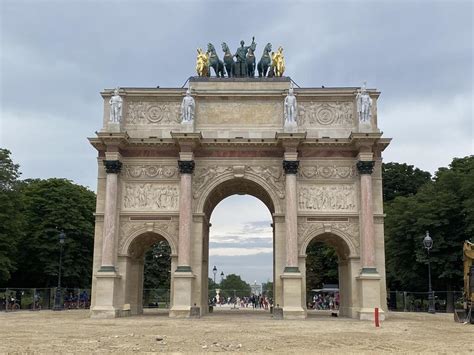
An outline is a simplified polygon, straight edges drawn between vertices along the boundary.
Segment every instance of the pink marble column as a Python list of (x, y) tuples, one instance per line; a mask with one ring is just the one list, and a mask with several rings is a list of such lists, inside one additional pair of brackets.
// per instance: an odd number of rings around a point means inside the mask
[(114, 260), (114, 251), (116, 228), (117, 199), (118, 185), (118, 175), (120, 172), (122, 164), (119, 160), (104, 160), (104, 164), (107, 173), (106, 180), (105, 205), (104, 212), (104, 225), (103, 230), (102, 253), (101, 267), (99, 271), (115, 271)]
[(178, 254), (178, 266), (176, 271), (181, 272), (187, 272), (191, 271), (191, 264), (190, 260), (191, 246), (190, 248), (191, 240), (192, 214), (192, 175), (194, 168), (194, 161), (179, 160), (178, 162), (179, 170), (181, 174), (180, 186), (179, 213), (179, 231)]
[(286, 263), (285, 272), (299, 272), (298, 266), (297, 223), (297, 190), (296, 175), (300, 161), (295, 160), (295, 161), (286, 160), (283, 162), (283, 166), (286, 176), (285, 192), (286, 208), (285, 215), (286, 237)]
[(361, 227), (362, 251), (361, 249), (362, 259), (362, 272), (371, 273), (376, 273), (375, 254), (375, 236), (373, 214), (372, 180), (372, 173), (374, 165), (374, 161), (359, 161), (356, 165), (360, 175), (361, 203), (361, 218), (360, 223)]

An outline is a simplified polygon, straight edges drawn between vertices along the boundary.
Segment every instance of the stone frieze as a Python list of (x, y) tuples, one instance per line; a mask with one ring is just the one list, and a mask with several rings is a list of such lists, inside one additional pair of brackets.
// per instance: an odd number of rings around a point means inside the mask
[(356, 174), (355, 165), (346, 166), (328, 165), (317, 164), (313, 166), (302, 166), (299, 171), (298, 178), (314, 179), (349, 179), (353, 178)]
[(317, 126), (328, 127), (332, 126), (341, 127), (351, 127), (354, 125), (353, 112), (353, 102), (341, 102), (337, 101), (333, 102), (325, 102), (301, 101), (298, 106), (299, 126)]
[(351, 184), (338, 184), (336, 185), (323, 185), (317, 186), (301, 185), (299, 188), (298, 199), (298, 205), (300, 210), (313, 211), (324, 211), (347, 212), (357, 212), (357, 202), (355, 185)]
[(122, 201), (122, 210), (155, 211), (173, 211), (178, 210), (179, 198), (179, 192), (178, 187), (170, 184), (162, 184), (146, 183), (142, 184), (132, 183), (125, 183), (123, 191), (124, 195)]
[(133, 179), (149, 179), (147, 178), (156, 179), (169, 179), (177, 177), (177, 167), (169, 165), (143, 164), (126, 164), (124, 169), (126, 178)]
[(154, 124), (168, 124), (168, 125), (180, 123), (180, 102), (163, 102), (141, 101), (130, 101), (128, 104), (128, 108), (125, 120), (125, 124), (141, 125)]

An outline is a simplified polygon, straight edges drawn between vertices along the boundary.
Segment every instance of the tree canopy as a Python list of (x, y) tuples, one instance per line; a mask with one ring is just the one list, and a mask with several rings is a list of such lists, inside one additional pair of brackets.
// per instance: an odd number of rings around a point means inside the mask
[(22, 203), (21, 196), (19, 190), (19, 183), (18, 179), (20, 175), (18, 164), (14, 164), (10, 156), (11, 152), (5, 149), (0, 149), (0, 285), (6, 283), (11, 277), (12, 272), (16, 270), (18, 263), (15, 257), (17, 250), (18, 240), (21, 236), (23, 232)]
[(171, 249), (167, 241), (163, 240), (154, 244), (145, 254), (144, 275), (144, 288), (148, 289), (151, 288), (168, 289), (170, 288), (171, 258)]
[(420, 187), (416, 193), (397, 197), (385, 204), (385, 212), (387, 216), (385, 220), (385, 241), (387, 276), (388, 285), (392, 289), (402, 289), (414, 291), (427, 290), (427, 252), (424, 248), (422, 242), (425, 235), (425, 230), (429, 232), (434, 241), (430, 256), (433, 279), (433, 288), (440, 290), (446, 290), (462, 287), (462, 246), (464, 240), (472, 238), (474, 227), (474, 155), (463, 158), (455, 158), (448, 168), (441, 168), (436, 172), (433, 181), (429, 181)]

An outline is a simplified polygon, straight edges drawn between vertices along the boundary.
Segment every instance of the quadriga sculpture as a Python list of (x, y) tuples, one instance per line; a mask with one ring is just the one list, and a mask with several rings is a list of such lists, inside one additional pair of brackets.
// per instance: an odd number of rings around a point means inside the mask
[(210, 43), (208, 43), (208, 47), (207, 51), (209, 55), (209, 63), (210, 67), (212, 67), (215, 73), (216, 77), (224, 77), (224, 63), (218, 57), (214, 46)]
[(202, 77), (207, 76), (209, 76), (209, 57), (207, 53), (205, 52), (200, 48), (197, 49), (196, 69), (198, 76)]
[(247, 65), (247, 76), (253, 78), (255, 75), (256, 60), (255, 57), (256, 43), (252, 42), (251, 46), (249, 48), (246, 59)]
[(222, 49), (224, 53), (224, 60), (225, 69), (229, 78), (234, 76), (234, 72), (235, 62), (234, 62), (232, 53), (231, 53), (229, 48), (225, 42), (223, 42), (222, 45)]
[(262, 56), (257, 66), (258, 74), (259, 77), (266, 77), (270, 66), (271, 64), (271, 58), (269, 53), (271, 52), (272, 48), (272, 47), (271, 43), (267, 43), (267, 44), (264, 49), (263, 52)]

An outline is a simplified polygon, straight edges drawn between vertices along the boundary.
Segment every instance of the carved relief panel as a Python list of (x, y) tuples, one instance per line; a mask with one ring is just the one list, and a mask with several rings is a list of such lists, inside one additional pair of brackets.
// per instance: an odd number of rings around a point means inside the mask
[(125, 164), (123, 170), (125, 173), (125, 178), (130, 179), (138, 180), (143, 179), (173, 179), (178, 177), (178, 170), (176, 164), (172, 165), (148, 164)]
[(298, 204), (299, 210), (306, 211), (342, 212), (358, 212), (357, 196), (355, 186), (354, 184), (313, 185), (306, 185), (302, 184), (299, 188), (298, 199)]
[(180, 123), (180, 102), (170, 102), (148, 101), (143, 101), (127, 100), (127, 109), (125, 119), (125, 125), (174, 125)]
[(241, 165), (237, 166), (227, 166), (209, 165), (211, 166), (199, 167), (195, 170), (193, 181), (193, 197), (197, 199), (207, 185), (216, 178), (225, 174), (232, 174), (236, 177), (243, 177), (247, 175), (253, 175), (264, 179), (274, 190), (280, 198), (284, 198), (285, 194), (284, 176), (281, 167), (268, 165), (260, 166)]
[(299, 125), (304, 126), (308, 128), (312, 126), (338, 128), (352, 128), (355, 124), (354, 117), (354, 107), (352, 102), (341, 102), (337, 101), (331, 102), (305, 101), (301, 101), (298, 106), (298, 113)]
[(301, 166), (298, 173), (298, 177), (301, 179), (352, 179), (356, 175), (356, 171), (355, 164), (338, 165), (318, 162), (311, 164), (307, 163)]
[(122, 203), (122, 210), (127, 211), (176, 211), (179, 207), (179, 187), (173, 184), (137, 183), (124, 183)]

